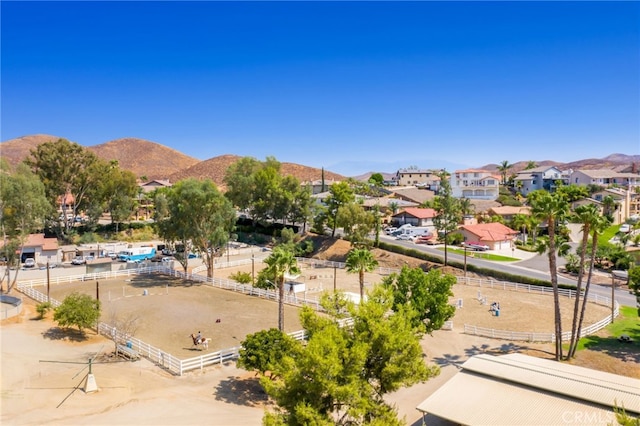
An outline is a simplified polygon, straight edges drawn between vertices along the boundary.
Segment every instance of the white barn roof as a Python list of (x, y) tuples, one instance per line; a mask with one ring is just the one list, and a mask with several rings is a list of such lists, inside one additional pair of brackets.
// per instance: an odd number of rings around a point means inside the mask
[(500, 356), (478, 355), (471, 358), (462, 365), (462, 370), (418, 406), (418, 410), (461, 424), (470, 425), (529, 425), (575, 423), (607, 424), (615, 421), (612, 407), (616, 402), (631, 413), (640, 413), (640, 380), (630, 378), (553, 361), (517, 354)]

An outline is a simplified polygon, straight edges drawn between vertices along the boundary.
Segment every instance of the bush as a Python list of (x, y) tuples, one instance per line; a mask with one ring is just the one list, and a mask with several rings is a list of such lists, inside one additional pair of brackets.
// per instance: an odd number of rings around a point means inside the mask
[(64, 300), (61, 305), (54, 310), (54, 315), (53, 319), (57, 322), (59, 326), (64, 327), (77, 326), (81, 333), (84, 328), (88, 328), (96, 324), (100, 316), (100, 302), (85, 294), (74, 292), (67, 296)]
[(252, 282), (252, 277), (250, 273), (246, 272), (238, 271), (237, 273), (233, 274), (230, 275), (229, 278), (239, 283), (244, 284), (248, 284)]
[(39, 319), (43, 319), (46, 314), (52, 309), (52, 306), (50, 302), (44, 302), (37, 304), (36, 309), (36, 310), (39, 315)]

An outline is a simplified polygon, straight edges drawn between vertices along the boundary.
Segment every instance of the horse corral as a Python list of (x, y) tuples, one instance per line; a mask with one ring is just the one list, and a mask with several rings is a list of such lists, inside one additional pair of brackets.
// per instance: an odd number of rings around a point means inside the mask
[[(138, 320), (134, 333), (136, 337), (181, 359), (189, 358), (199, 353), (238, 347), (247, 334), (278, 326), (277, 302), (258, 297), (215, 288), (210, 284), (157, 274), (150, 274), (119, 280), (92, 281), (58, 285), (51, 288), (51, 297), (61, 300), (74, 290), (95, 296), (98, 292), (103, 308), (102, 322), (112, 323), (115, 318), (134, 317)], [(464, 324), (503, 330), (529, 332), (553, 332), (552, 298), (551, 294), (538, 294), (456, 284), (451, 302), (458, 306), (453, 320), (455, 328), (462, 329)], [(305, 283), (307, 290), (300, 297), (319, 298), (323, 291), (332, 291), (334, 286), (341, 291), (359, 293), (358, 274), (348, 274), (344, 269), (315, 265), (302, 264), (301, 274), (296, 280)], [(301, 330), (298, 306), (285, 305), (285, 332)], [(608, 308), (590, 303), (586, 312), (585, 326), (597, 321), (608, 315)], [(573, 300), (561, 296), (564, 330), (568, 329)], [(218, 278), (228, 278), (238, 271), (251, 272), (252, 264), (215, 271)], [(365, 274), (365, 290), (384, 278), (378, 271)], [(210, 340), (196, 346), (191, 335), (200, 329)], [(494, 302), (500, 303), (499, 315), (489, 306)], [(264, 266), (256, 262), (254, 273)]]

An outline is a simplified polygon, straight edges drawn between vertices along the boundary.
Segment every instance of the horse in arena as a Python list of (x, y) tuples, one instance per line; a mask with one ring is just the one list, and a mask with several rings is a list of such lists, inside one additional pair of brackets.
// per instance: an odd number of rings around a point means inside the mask
[(198, 340), (197, 336), (193, 333), (189, 336), (192, 338), (193, 344), (197, 349), (201, 344), (203, 349), (208, 349), (209, 342), (213, 339), (209, 338), (203, 337)]

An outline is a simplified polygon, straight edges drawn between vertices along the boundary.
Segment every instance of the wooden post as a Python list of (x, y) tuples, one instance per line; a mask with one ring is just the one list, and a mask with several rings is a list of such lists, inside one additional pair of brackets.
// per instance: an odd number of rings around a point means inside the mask
[(100, 301), (99, 296), (99, 283), (100, 282), (96, 281), (96, 300)]
[(47, 302), (50, 303), (50, 273), (49, 262), (48, 260), (46, 265), (47, 271)]

